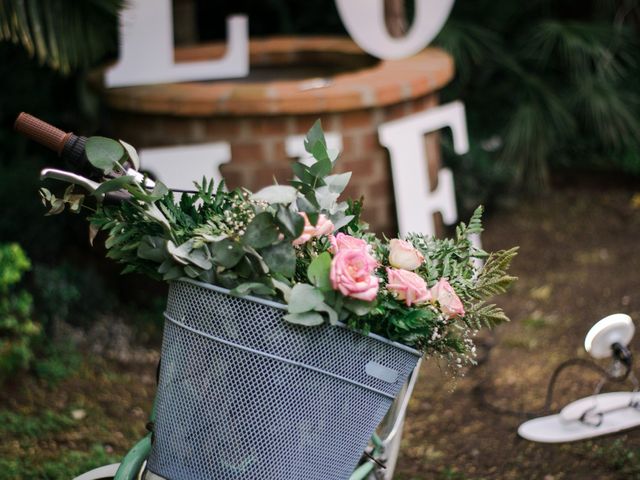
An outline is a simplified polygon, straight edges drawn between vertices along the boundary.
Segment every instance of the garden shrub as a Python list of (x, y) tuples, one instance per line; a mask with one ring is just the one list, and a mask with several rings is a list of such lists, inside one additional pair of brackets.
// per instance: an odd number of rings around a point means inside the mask
[(18, 369), (27, 369), (33, 357), (33, 345), (40, 332), (40, 326), (31, 319), (33, 303), (32, 296), (25, 290), (18, 287), (25, 272), (31, 268), (31, 263), (22, 248), (16, 243), (0, 244), (0, 382), (4, 381), (8, 375)]

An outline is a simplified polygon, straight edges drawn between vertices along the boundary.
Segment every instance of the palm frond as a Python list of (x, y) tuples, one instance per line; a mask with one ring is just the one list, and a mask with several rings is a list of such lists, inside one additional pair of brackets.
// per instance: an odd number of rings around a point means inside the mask
[(600, 140), (603, 145), (617, 149), (636, 146), (640, 135), (640, 125), (636, 113), (636, 109), (640, 103), (638, 96), (621, 86), (597, 77), (587, 77), (577, 80), (577, 87), (574, 92), (572, 103), (578, 117), (584, 123), (587, 130)]
[(124, 0), (0, 0), (0, 41), (8, 41), (22, 46), (28, 53), (39, 61), (64, 74), (76, 69), (88, 67), (115, 48), (117, 44), (117, 24), (118, 12), (123, 8)]
[(543, 188), (548, 185), (548, 157), (554, 147), (563, 139), (570, 137), (576, 128), (576, 123), (562, 98), (543, 82), (540, 78), (527, 75), (523, 70), (522, 83), (522, 100), (516, 107), (504, 130), (504, 146), (500, 156), (502, 161), (514, 166), (515, 179), (518, 184), (526, 185), (533, 189)]
[(454, 59), (457, 74), (462, 84), (474, 78), (474, 70), (479, 67), (486, 68), (488, 64), (496, 62), (499, 58), (506, 57), (500, 38), (496, 33), (489, 29), (470, 21), (463, 21), (449, 20), (433, 42), (438, 46), (449, 53)]
[(601, 75), (613, 78), (619, 78), (625, 75), (625, 62), (634, 61), (634, 56), (627, 50), (630, 45), (631, 35), (627, 30), (604, 23), (589, 22), (546, 20), (535, 25), (527, 39), (526, 54), (536, 62), (544, 66), (554, 63), (558, 58), (567, 72), (576, 76), (581, 76), (596, 71)]

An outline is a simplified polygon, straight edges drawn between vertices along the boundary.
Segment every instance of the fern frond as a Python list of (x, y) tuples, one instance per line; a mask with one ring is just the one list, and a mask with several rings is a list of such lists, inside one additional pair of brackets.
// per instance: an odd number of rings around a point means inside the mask
[(493, 253), (488, 257), (482, 270), (478, 276), (476, 284), (473, 289), (468, 293), (476, 299), (483, 299), (504, 293), (517, 278), (506, 273), (514, 257), (518, 254), (518, 246), (508, 250), (504, 250)]

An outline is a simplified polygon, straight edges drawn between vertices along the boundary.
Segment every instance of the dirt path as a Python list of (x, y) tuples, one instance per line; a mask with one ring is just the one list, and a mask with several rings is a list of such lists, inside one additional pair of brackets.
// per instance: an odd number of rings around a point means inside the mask
[[(522, 250), (513, 267), (520, 280), (514, 290), (501, 301), (513, 321), (483, 339), (482, 363), (453, 385), (432, 362), (427, 361), (411, 405), (397, 477), (402, 480), (537, 479), (541, 480), (598, 479), (640, 479), (640, 429), (596, 440), (558, 446), (542, 446), (519, 439), (515, 433), (521, 417), (498, 414), (480, 402), (473, 389), (480, 385), (487, 391), (487, 400), (496, 407), (517, 410), (534, 410), (542, 405), (548, 378), (558, 362), (576, 355), (585, 357), (581, 346), (586, 331), (598, 318), (620, 310), (629, 314), (640, 324), (640, 201), (633, 188), (604, 188), (588, 185), (559, 191), (536, 202), (522, 202), (514, 211), (498, 213), (488, 219), (483, 243), (490, 250), (520, 245)], [(155, 362), (122, 364), (95, 359), (85, 364), (74, 376), (53, 387), (29, 377), (0, 392), (0, 480), (65, 479), (88, 468), (118, 459), (145, 431), (144, 425), (155, 387)], [(561, 378), (555, 408), (580, 395), (589, 394), (595, 380), (592, 375), (571, 371)], [(640, 334), (633, 344), (640, 353)]]
[[(557, 364), (572, 356), (587, 357), (582, 348), (584, 335), (595, 321), (611, 313), (626, 312), (640, 323), (640, 200), (630, 188), (598, 189), (592, 185), (560, 190), (541, 200), (521, 205), (513, 211), (498, 214), (488, 220), (483, 240), (486, 247), (492, 250), (520, 244), (522, 250), (513, 267), (514, 274), (521, 278), (513, 291), (501, 300), (513, 322), (499, 328), (485, 340), (484, 361), (453, 386), (432, 363), (425, 368), (411, 404), (397, 478), (405, 479), (542, 479), (547, 480), (590, 479), (640, 479), (640, 429), (596, 440), (556, 446), (537, 445), (519, 438), (515, 432), (523, 417), (502, 415), (481, 403), (474, 389), (479, 386), (485, 390), (488, 402), (497, 407), (518, 411), (535, 410), (542, 406), (548, 379)], [(572, 369), (561, 377), (554, 407), (558, 408), (571, 400), (590, 393), (596, 378), (588, 372)], [(640, 334), (633, 341), (637, 352), (640, 345)]]

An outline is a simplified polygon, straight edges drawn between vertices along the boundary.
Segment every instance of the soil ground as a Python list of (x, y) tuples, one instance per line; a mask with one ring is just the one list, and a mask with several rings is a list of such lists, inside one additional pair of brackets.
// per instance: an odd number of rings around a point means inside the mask
[[(557, 364), (571, 357), (588, 358), (582, 347), (585, 334), (593, 323), (611, 313), (624, 312), (640, 320), (640, 247), (640, 199), (632, 187), (603, 187), (599, 182), (560, 188), (551, 194), (488, 218), (483, 244), (489, 251), (520, 245), (520, 251), (511, 271), (520, 278), (512, 291), (498, 300), (513, 321), (499, 327), (479, 343), (484, 346), (479, 365), (453, 384), (436, 366), (427, 362), (410, 406), (397, 477), (403, 479), (531, 479), (558, 480), (581, 479), (640, 479), (640, 429), (595, 440), (561, 445), (534, 444), (518, 437), (515, 430), (525, 417), (516, 413), (539, 410), (543, 405), (548, 381)], [(592, 393), (598, 374), (572, 367), (559, 377), (553, 407), (556, 411), (568, 402)], [(637, 352), (640, 341), (637, 335), (633, 343)], [(515, 414), (502, 413), (506, 408)]]
[[(640, 429), (595, 440), (555, 446), (533, 444), (516, 436), (517, 425), (525, 418), (517, 413), (539, 409), (543, 403), (547, 382), (556, 365), (574, 356), (587, 358), (582, 349), (583, 338), (590, 326), (601, 317), (621, 311), (640, 321), (640, 256), (636, 255), (640, 233), (640, 195), (634, 186), (611, 185), (605, 188), (600, 181), (559, 188), (549, 195), (488, 215), (483, 243), (490, 250), (520, 245), (521, 249), (512, 271), (521, 278), (512, 291), (499, 300), (513, 321), (480, 338), (480, 364), (453, 382), (431, 361), (426, 361), (410, 407), (396, 478), (403, 480), (417, 479), (529, 479), (552, 480), (587, 479), (640, 479)], [(93, 466), (114, 461), (142, 435), (155, 386), (155, 362), (153, 356), (145, 355), (121, 362), (85, 355), (83, 365), (69, 378), (53, 385), (26, 375), (0, 391), (0, 479), (66, 479)], [(597, 379), (591, 372), (572, 369), (561, 376), (553, 408), (560, 408), (563, 404), (590, 393)], [(640, 334), (632, 343), (639, 352)], [(501, 409), (512, 410), (515, 414), (502, 413)]]

